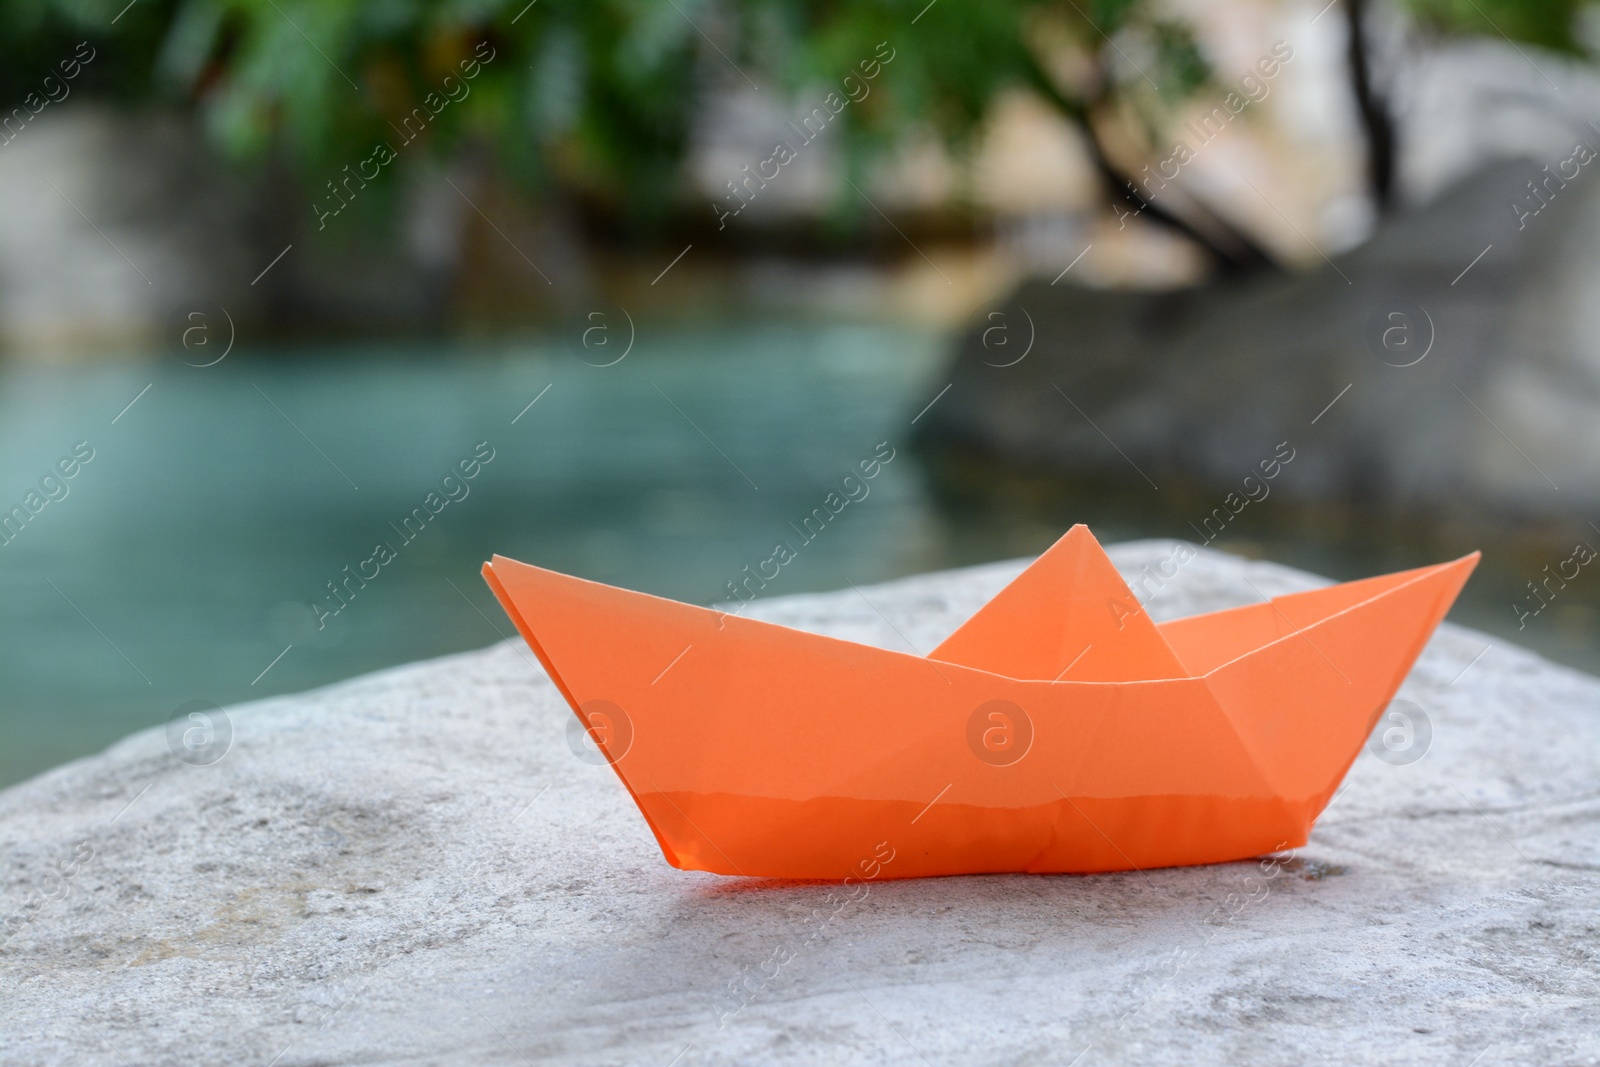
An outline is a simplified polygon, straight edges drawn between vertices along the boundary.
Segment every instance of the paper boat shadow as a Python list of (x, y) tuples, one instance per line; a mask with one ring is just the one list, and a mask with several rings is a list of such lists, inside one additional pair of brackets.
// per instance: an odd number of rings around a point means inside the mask
[(1244, 859), (1300, 845), (1478, 560), (1476, 552), (1457, 561), (1279, 597), (1268, 602), (1157, 624), (1144, 612), (1087, 528), (1074, 528), (927, 657), (872, 647), (590, 582), (496, 556), (483, 570), (490, 587), (636, 801), (670, 864), (679, 868), (775, 879), (863, 880), (972, 873), (1116, 871)]

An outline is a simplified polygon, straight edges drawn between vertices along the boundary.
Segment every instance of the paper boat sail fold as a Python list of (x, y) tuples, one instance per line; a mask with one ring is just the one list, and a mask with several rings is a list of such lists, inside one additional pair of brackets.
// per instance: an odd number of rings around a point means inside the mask
[(1086, 526), (1075, 526), (929, 655), (931, 659), (959, 663), (1015, 678), (1059, 680), (1069, 674), (1074, 681), (1129, 681), (1190, 676)]
[(1449, 563), (1282, 597), (1263, 603), (1160, 624), (1152, 622), (1085, 527), (1071, 531), (927, 657), (872, 647), (590, 582), (497, 556), (483, 568), (488, 584), (633, 797), (673, 866), (730, 875), (822, 879), (1002, 872), (1095, 872), (1235, 860), (1300, 845), (1477, 561), (1477, 554)]

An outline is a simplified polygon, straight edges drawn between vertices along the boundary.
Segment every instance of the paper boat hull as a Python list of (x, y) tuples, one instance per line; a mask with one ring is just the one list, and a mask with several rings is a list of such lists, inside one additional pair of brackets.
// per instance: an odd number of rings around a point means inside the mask
[[(914, 802), (827, 798), (799, 801), (721, 794), (661, 793), (637, 796), (659, 836), (680, 842), (684, 850), (666, 854), (675, 867), (721, 874), (824, 880), (918, 877), (989, 873), (1093, 873), (1212, 863), (1252, 857), (1303, 844), (1312, 816), (1276, 798), (1173, 796), (1062, 799), (1034, 807), (1000, 808), (941, 801), (932, 807)], [(752, 826), (783, 829), (781, 838), (748, 831)], [(692, 823), (686, 810), (698, 812)]]
[(674, 866), (729, 875), (828, 880), (1004, 872), (1097, 872), (1219, 862), (1300, 846), (1469, 571), (1473, 558), (1394, 577), (1341, 595), (1330, 590), (1169, 625), (1172, 649), (1186, 663), (1216, 660), (1194, 676), (1121, 682), (1040, 681), (1011, 678), (958, 664), (856, 644), (614, 588), (496, 557), (484, 576), (556, 684), (606, 754)]

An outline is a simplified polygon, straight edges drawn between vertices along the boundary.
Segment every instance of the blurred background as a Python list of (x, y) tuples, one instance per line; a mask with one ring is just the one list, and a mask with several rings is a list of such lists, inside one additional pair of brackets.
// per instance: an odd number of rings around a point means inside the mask
[[(1561, 0), (985, 0), (13, 0), (0, 7), (0, 786), (94, 750), (197, 699), (229, 705), (510, 636), (476, 569), (492, 552), (696, 603), (833, 588), (1039, 551), (1080, 520), (1104, 539), (1177, 538), (1351, 578), (1486, 550), (1454, 617), (1591, 671), (1600, 666), (1600, 462), (1600, 126), (1600, 7)], [(795, 554), (770, 578), (777, 543)]]

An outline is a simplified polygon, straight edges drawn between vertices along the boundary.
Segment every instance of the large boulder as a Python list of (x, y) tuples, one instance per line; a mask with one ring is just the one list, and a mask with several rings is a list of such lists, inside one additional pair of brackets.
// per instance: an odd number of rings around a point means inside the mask
[[(1381, 512), (1572, 518), (1600, 511), (1600, 337), (1592, 300), (1600, 269), (1594, 238), (1600, 234), (1600, 159), (1580, 164), (1575, 158), (1494, 166), (1459, 184), (1428, 205), (1383, 225), (1366, 245), (1306, 272), (1165, 292), (1095, 291), (1039, 280), (1023, 284), (1004, 305), (980, 318), (959, 340), (947, 392), (917, 422), (928, 439), (1143, 488), (1173, 482), (1232, 490), (1285, 440), (1297, 455), (1279, 489), (1306, 502), (1355, 502)], [(1564, 167), (1572, 181), (1549, 176)]]
[[(1404, 687), (1412, 733), (1362, 754), (1304, 850), (1266, 861), (1085, 877), (1015, 875), (881, 882), (860, 901), (832, 906), (827, 885), (737, 880), (671, 869), (614, 774), (568, 749), (568, 708), (519, 640), (148, 731), (0, 794), (5, 918), (0, 939), (0, 1026), (6, 1064), (361, 1064), (1032, 1063), (1593, 1063), (1600, 1055), (1600, 987), (1593, 964), (1600, 877), (1600, 682), (1448, 623), (1436, 634)], [(886, 647), (931, 647), (1021, 568), (1017, 562), (902, 580), (868, 590), (757, 601), (760, 617)], [(1314, 576), (1201, 551), (1149, 604), (1159, 618), (1219, 608), (1319, 584)], [(1114, 546), (1111, 556), (1129, 576), (1170, 553), (1170, 543)]]
[(350, 216), (317, 229), (314, 197), (273, 167), (250, 173), (229, 168), (210, 151), (195, 120), (159, 110), (135, 114), (76, 100), (61, 110), (47, 109), (0, 152), (0, 225), (0, 348), (26, 358), (43, 358), (70, 349), (128, 351), (155, 348), (197, 365), (219, 357), (229, 338), (260, 337), (262, 330), (431, 327), (442, 321), (460, 232), (461, 200), (436, 171), (424, 166), (387, 178), (401, 202), (405, 225), (397, 234)]

